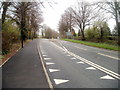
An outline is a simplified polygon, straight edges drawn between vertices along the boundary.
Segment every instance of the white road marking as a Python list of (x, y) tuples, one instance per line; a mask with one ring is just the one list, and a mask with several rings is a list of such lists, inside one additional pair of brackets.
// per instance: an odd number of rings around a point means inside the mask
[(42, 54), (48, 54), (46, 52), (42, 52), (41, 50)]
[(46, 65), (51, 65), (56, 63), (46, 62)]
[(38, 46), (38, 51), (40, 59), (42, 64), (43, 70), (45, 74), (48, 84), (51, 89), (49, 90), (54, 90), (52, 89), (53, 87), (53, 86), (49, 76), (46, 69), (43, 61), (42, 54), (41, 55), (40, 50)]
[(93, 67), (89, 67), (85, 69), (93, 70), (95, 70), (97, 69)]
[(73, 53), (67, 50), (65, 50), (57, 45), (53, 43), (51, 43), (60, 49), (64, 51), (65, 51), (72, 56), (73, 56), (82, 61), (94, 67), (99, 70), (108, 74), (115, 78), (120, 79), (120, 74), (114, 72), (108, 69), (101, 66), (90, 61), (82, 57), (80, 57), (80, 56)]
[(48, 55), (44, 55), (42, 56), (46, 56)]
[(70, 59), (77, 59), (73, 57), (73, 58)]
[(52, 58), (44, 58), (44, 60), (50, 60)]
[(116, 79), (108, 75), (104, 76), (99, 78), (102, 79), (111, 79), (113, 80)]
[(87, 50), (87, 49), (76, 46), (73, 47), (75, 47), (82, 50)]
[(68, 82), (70, 80), (58, 79), (54, 79), (54, 81), (56, 85)]
[(103, 56), (105, 56), (111, 58), (118, 60), (120, 60), (119, 58), (108, 55), (107, 55), (100, 53), (96, 53)]
[(80, 61), (81, 62), (77, 62), (77, 63), (84, 64), (84, 62)]
[(50, 73), (51, 72), (61, 71), (59, 69), (49, 69)]

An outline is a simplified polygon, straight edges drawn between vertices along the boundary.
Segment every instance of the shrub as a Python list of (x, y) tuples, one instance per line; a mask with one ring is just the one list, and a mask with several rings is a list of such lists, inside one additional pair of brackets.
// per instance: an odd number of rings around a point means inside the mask
[(19, 41), (20, 37), (20, 36), (19, 32), (18, 27), (14, 24), (15, 23), (9, 20), (8, 21), (4, 21), (6, 22), (2, 25), (2, 54), (7, 54), (10, 50), (12, 46), (12, 44)]

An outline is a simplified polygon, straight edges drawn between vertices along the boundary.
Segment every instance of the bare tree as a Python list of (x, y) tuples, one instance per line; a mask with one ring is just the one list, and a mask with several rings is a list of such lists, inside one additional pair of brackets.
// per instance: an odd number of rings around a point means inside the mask
[(90, 4), (86, 2), (78, 2), (78, 5), (74, 8), (73, 12), (74, 14), (74, 18), (78, 27), (79, 27), (80, 32), (81, 30), (82, 40), (86, 40), (85, 39), (84, 31), (87, 25), (89, 25), (90, 21), (95, 18), (95, 15), (93, 15), (93, 10)]
[(20, 2), (14, 3), (13, 1), (14, 5), (13, 3), (14, 10), (12, 11), (14, 16), (11, 18), (16, 21), (16, 22), (20, 28), (21, 32), (21, 37), (22, 49), (23, 47), (23, 43), (26, 39), (27, 38), (28, 30), (32, 30), (34, 34), (33, 35), (35, 38), (35, 34), (38, 29), (39, 26), (38, 19), (39, 21), (38, 16), (39, 16), (38, 13), (39, 10), (36, 8), (34, 8), (38, 6), (38, 4), (37, 3), (31, 2)]
[(3, 7), (2, 16), (2, 25), (4, 23), (6, 15), (8, 9), (11, 4), (11, 2), (2, 2), (2, 9)]
[[(106, 2), (99, 2), (97, 3), (98, 7), (99, 8), (103, 10), (107, 13), (111, 13), (112, 14), (114, 19), (115, 19), (116, 23), (116, 29), (118, 32), (118, 36), (120, 36), (120, 2), (117, 0), (110, 1), (106, 0)], [(120, 46), (120, 41), (119, 44)]]
[(73, 17), (73, 9), (70, 7), (66, 9), (64, 14), (61, 16), (61, 20), (59, 22), (59, 31), (61, 35), (65, 36), (65, 32), (69, 32), (67, 31), (71, 32), (75, 32), (73, 31), (72, 31), (75, 23)]

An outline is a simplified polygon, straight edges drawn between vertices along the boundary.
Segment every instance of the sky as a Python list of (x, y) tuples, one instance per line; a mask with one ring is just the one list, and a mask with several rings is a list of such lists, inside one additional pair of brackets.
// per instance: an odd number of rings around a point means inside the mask
[[(74, 5), (77, 0), (49, 0), (51, 1), (55, 3), (56, 4), (50, 4), (53, 6), (51, 7), (47, 2), (43, 5), (46, 6), (42, 9), (43, 13), (43, 16), (44, 20), (43, 24), (45, 24), (56, 31), (58, 30), (58, 24), (61, 17), (61, 16), (67, 8)], [(115, 20), (111, 19), (108, 21), (108, 24), (111, 30), (114, 28), (115, 24)], [(95, 0), (85, 0), (91, 2), (97, 1)]]

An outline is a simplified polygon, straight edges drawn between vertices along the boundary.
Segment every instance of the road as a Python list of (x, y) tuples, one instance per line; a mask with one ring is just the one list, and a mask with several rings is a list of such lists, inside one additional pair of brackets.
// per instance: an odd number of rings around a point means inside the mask
[(118, 52), (114, 51), (107, 50), (93, 47), (79, 44), (66, 41), (59, 40), (55, 39), (40, 39), (40, 41), (38, 47), (39, 48), (44, 59), (44, 62), (46, 66), (47, 71), (54, 88), (115, 88), (113, 89), (118, 88), (119, 84), (120, 76), (118, 70), (118, 64), (120, 61), (118, 58)]
[(43, 89), (44, 90), (44, 88), (48, 88), (49, 88), (44, 72), (42, 66), (38, 53), (37, 48), (37, 44), (38, 46), (39, 40), (37, 39), (34, 40), (25, 45), (24, 48), (22, 48), (12, 57), (2, 66), (2, 90), (10, 90), (8, 89), (13, 90), (15, 89), (16, 90), (22, 89), (21, 88), (26, 90), (28, 88), (28, 90), (29, 90), (29, 88), (33, 88), (33, 89), (34, 90), (34, 88), (43, 88)]

